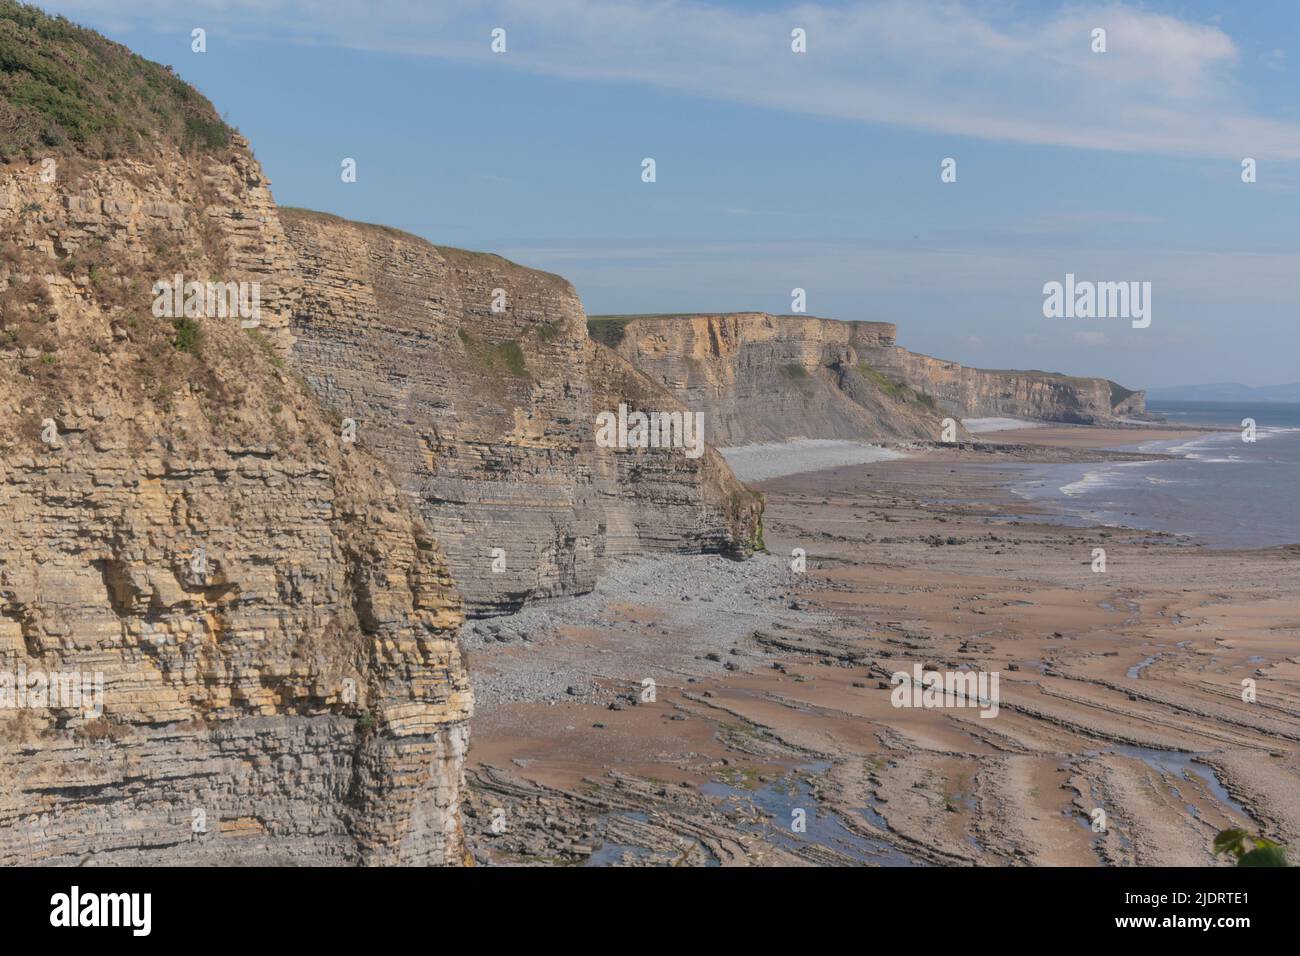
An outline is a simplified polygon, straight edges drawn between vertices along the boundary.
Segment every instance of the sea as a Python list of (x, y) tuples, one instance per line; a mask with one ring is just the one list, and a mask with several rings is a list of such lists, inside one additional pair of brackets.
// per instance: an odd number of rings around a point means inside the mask
[[(1109, 525), (1168, 532), (1211, 548), (1256, 548), (1300, 543), (1300, 404), (1179, 402), (1148, 402), (1148, 411), (1162, 415), (1171, 423), (1231, 429), (1202, 435), (1116, 446), (1118, 450), (1159, 453), (1172, 459), (1056, 465), (1025, 465), (1011, 485), (1013, 494), (1046, 506), (1060, 522), (1076, 526)], [(1254, 442), (1244, 441), (1245, 419), (1255, 422)]]

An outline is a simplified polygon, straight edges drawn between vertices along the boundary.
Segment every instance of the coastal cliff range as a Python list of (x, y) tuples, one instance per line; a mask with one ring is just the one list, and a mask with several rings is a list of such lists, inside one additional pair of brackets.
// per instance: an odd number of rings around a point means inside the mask
[(1000, 371), (977, 369), (908, 351), (896, 344), (896, 325), (882, 322), (846, 322), (809, 316), (746, 312), (723, 314), (591, 316), (590, 333), (682, 399), (690, 408), (704, 411), (710, 424), (709, 441), (725, 446), (803, 438), (939, 441), (943, 417), (1006, 417), (1100, 425), (1145, 412), (1144, 394), (1105, 380), (1034, 371)]

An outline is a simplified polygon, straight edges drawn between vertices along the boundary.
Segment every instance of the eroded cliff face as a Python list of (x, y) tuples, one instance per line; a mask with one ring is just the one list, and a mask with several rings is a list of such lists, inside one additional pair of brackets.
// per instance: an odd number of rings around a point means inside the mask
[(714, 452), (691, 460), (679, 449), (604, 449), (595, 444), (597, 413), (617, 409), (620, 397), (648, 410), (681, 409), (676, 401), (587, 338), (584, 312), (572, 285), (556, 276), (521, 267), (496, 256), (439, 247), (406, 233), (301, 210), (283, 210), (283, 217), (305, 286), (294, 312), (292, 361), (328, 406), (357, 423), (358, 440), (382, 457), (446, 549), (454, 580), (470, 614), (501, 613), (538, 598), (585, 592), (593, 587), (602, 555), (650, 549), (745, 553), (755, 540), (760, 507)]
[(895, 326), (889, 323), (843, 322), (808, 316), (775, 316), (763, 313), (720, 314), (592, 317), (591, 333), (696, 410), (704, 410), (711, 425), (709, 440), (723, 446), (805, 437), (868, 440), (940, 440), (943, 417), (1005, 416), (1092, 424), (1144, 411), (1143, 396), (1103, 379), (1087, 379), (1046, 373), (974, 369), (911, 352), (895, 345)]
[(885, 331), (865, 334), (860, 350), (864, 360), (890, 378), (933, 396), (947, 410), (964, 417), (1008, 417), (1085, 424), (1100, 424), (1126, 416), (1145, 414), (1145, 392), (1130, 390), (1106, 379), (1071, 376), (1031, 370), (990, 370), (973, 368), (909, 351), (895, 344), (893, 325), (884, 325)]
[[(285, 365), (290, 314), (302, 289), (261, 169), (237, 137), (229, 147), (185, 155), (165, 143), (136, 158), (94, 161), (68, 153), (54, 163), (8, 164), (0, 177), (0, 528), (0, 840), (0, 863), (450, 863), (464, 860), (458, 805), (472, 695), (455, 639), (463, 615), (442, 554), (375, 457), (341, 438), (340, 425)], [(175, 277), (260, 284), (260, 327), (244, 330), (238, 317), (156, 318), (151, 283)]]
[(801, 438), (871, 439), (876, 438), (937, 439), (941, 431), (938, 409), (922, 395), (906, 387), (891, 387), (860, 360), (853, 324), (801, 316), (773, 316), (761, 312), (680, 316), (594, 317), (589, 324), (594, 338), (609, 346), (692, 409), (705, 413), (710, 443), (727, 446)]
[[(724, 458), (710, 445), (697, 460), (686, 457), (678, 450), (596, 448), (595, 488), (604, 518), (603, 553), (613, 555), (655, 550), (742, 555), (761, 545), (762, 499), (738, 481)], [(588, 375), (592, 384), (594, 408), (614, 413), (622, 403), (629, 408), (688, 414), (692, 411), (663, 388), (604, 345), (588, 340), (586, 346)]]

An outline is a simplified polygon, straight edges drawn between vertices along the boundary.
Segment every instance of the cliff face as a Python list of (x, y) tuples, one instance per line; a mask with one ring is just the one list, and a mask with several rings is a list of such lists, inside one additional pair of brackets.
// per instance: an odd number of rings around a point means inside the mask
[(876, 336), (860, 350), (865, 360), (889, 378), (933, 396), (947, 410), (966, 417), (1009, 417), (1097, 425), (1123, 416), (1145, 414), (1145, 392), (1130, 390), (1106, 379), (1070, 376), (1038, 371), (977, 369), (913, 352), (895, 345), (892, 324), (887, 333)]
[(691, 460), (680, 448), (606, 449), (596, 446), (596, 415), (633, 399), (640, 408), (671, 410), (681, 405), (587, 337), (583, 308), (573, 288), (559, 277), (523, 268), (496, 256), (438, 247), (404, 233), (299, 210), (283, 210), (282, 214), (305, 284), (294, 313), (292, 361), (328, 406), (357, 422), (358, 440), (382, 456), (446, 550), (454, 579), (470, 613), (488, 614), (516, 608), (530, 599), (588, 591), (595, 585), (595, 561), (603, 554), (648, 549), (744, 553), (755, 539), (759, 508), (713, 452)]
[(774, 316), (757, 312), (721, 315), (597, 317), (589, 321), (592, 337), (618, 351), (628, 362), (674, 394), (691, 409), (704, 412), (709, 442), (724, 446), (783, 440), (800, 437), (854, 439), (874, 438), (937, 439), (941, 431), (939, 408), (909, 387), (888, 382), (862, 360), (861, 349), (876, 326), (797, 316)]
[[(283, 364), (291, 305), (300, 294), (293, 260), (258, 165), (236, 137), (228, 145), (186, 154), (164, 141), (136, 154), (100, 160), (65, 150), (53, 165), (21, 161), (5, 166), (0, 187), (0, 567), (0, 864), (134, 862), (219, 863), (445, 863), (464, 859), (458, 804), (471, 695), (455, 637), (463, 615), (444, 558), (375, 457), (341, 439), (340, 426)], [(217, 279), (261, 284), (261, 329), (245, 330), (237, 317), (157, 318), (152, 281)]]
[[(658, 550), (744, 554), (761, 544), (762, 499), (747, 490), (735, 477), (729, 465), (713, 447), (705, 447), (699, 459), (686, 458), (680, 450), (596, 448), (595, 487), (604, 517), (603, 552), (612, 555)], [(588, 375), (592, 384), (594, 408), (615, 414), (621, 404), (633, 409), (689, 414), (690, 410), (662, 387), (606, 347), (589, 339), (585, 345)]]
[[(298, 212), (289, 239), (258, 163), (202, 97), (169, 72), (90, 32), (0, 0), (0, 236), (0, 616), (0, 863), (457, 863), (465, 858), (459, 807), (472, 694), (455, 638), (464, 616), (451, 565), (474, 611), (489, 613), (538, 597), (590, 590), (600, 556), (657, 548), (746, 554), (760, 538), (761, 506), (712, 449), (602, 447), (596, 440), (599, 414), (629, 403), (636, 411), (685, 413), (680, 403), (587, 335), (585, 315), (569, 283), (489, 256), (438, 248), (402, 233)], [(451, 561), (428, 530), (444, 535)]]
[(721, 446), (803, 437), (859, 439), (939, 439), (942, 418), (1000, 416), (1093, 424), (1145, 411), (1144, 396), (1105, 380), (1030, 371), (993, 371), (970, 368), (908, 351), (895, 344), (896, 327), (888, 323), (844, 322), (804, 316), (772, 316), (761, 312), (721, 315), (613, 316), (591, 318), (591, 333), (695, 409), (704, 411), (711, 425), (710, 440)]

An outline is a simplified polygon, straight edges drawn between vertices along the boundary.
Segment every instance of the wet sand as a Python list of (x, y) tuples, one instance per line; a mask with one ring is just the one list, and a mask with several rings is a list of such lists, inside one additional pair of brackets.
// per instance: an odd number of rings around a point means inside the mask
[[(743, 565), (711, 558), (649, 560), (630, 569), (613, 593), (575, 615), (555, 610), (553, 628), (522, 627), (471, 648), (471, 672), (490, 689), (473, 720), (466, 826), (480, 864), (1213, 865), (1213, 833), (1229, 825), (1245, 826), (1295, 848), (1300, 840), (1300, 548), (1213, 552), (1149, 532), (1061, 527), (1036, 520), (1034, 506), (1006, 494), (998, 463), (1102, 455), (1095, 449), (1187, 434), (1173, 429), (1038, 428), (986, 434), (979, 448), (910, 450), (911, 457), (777, 478), (754, 486), (767, 496), (766, 555)], [(983, 719), (975, 707), (893, 707), (889, 675), (918, 665), (945, 672), (968, 668), (999, 676), (998, 715)], [(529, 700), (531, 682), (511, 676), (542, 673), (553, 678)], [(1106, 549), (1106, 571), (1093, 572), (1095, 548)], [(1257, 700), (1241, 700), (1245, 679), (1256, 681)], [(806, 570), (789, 569), (796, 548), (806, 553)]]
[(980, 438), (986, 442), (1009, 444), (1034, 444), (1066, 449), (1101, 449), (1135, 445), (1146, 442), (1188, 438), (1196, 434), (1207, 434), (1217, 429), (1178, 427), (1146, 427), (1106, 428), (1064, 425), (1002, 430), (980, 434)]

